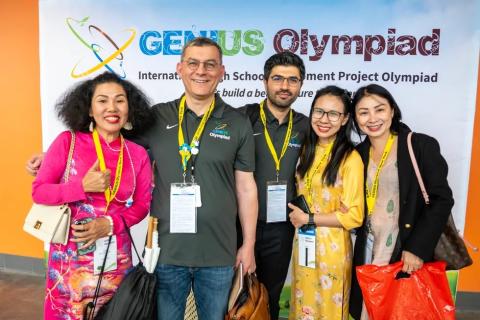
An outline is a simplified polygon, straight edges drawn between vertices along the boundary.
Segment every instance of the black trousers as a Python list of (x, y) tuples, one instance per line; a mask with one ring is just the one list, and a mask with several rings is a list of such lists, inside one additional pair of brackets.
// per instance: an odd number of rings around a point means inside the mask
[[(292, 244), (295, 229), (290, 222), (268, 223), (258, 221), (257, 224), (255, 249), (256, 271), (259, 281), (264, 284), (268, 292), (269, 298), (270, 315), (272, 320), (278, 319), (279, 313), (279, 301), (281, 292), (288, 272), (292, 251)], [(237, 231), (238, 239), (238, 245), (240, 246), (242, 242), (241, 228)]]

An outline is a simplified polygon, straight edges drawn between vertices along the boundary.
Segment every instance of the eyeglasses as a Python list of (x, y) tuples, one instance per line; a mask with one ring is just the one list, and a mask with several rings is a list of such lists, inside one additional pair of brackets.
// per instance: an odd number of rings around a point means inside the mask
[(301, 79), (292, 76), (287, 78), (279, 75), (273, 75), (275, 76), (271, 76), (270, 78), (273, 83), (277, 85), (281, 85), (283, 84), (286, 79), (287, 81), (289, 86), (297, 86), (300, 84), (301, 80)]
[(191, 71), (195, 71), (199, 68), (202, 63), (204, 68), (207, 71), (215, 71), (219, 65), (219, 63), (218, 63), (214, 60), (201, 61), (193, 59), (187, 59), (189, 60), (185, 60), (181, 61), (184, 62)]
[(328, 112), (320, 108), (314, 108), (312, 114), (312, 118), (318, 120), (322, 119), (325, 114), (326, 114), (329, 121), (335, 122), (339, 120), (341, 115), (345, 113), (343, 113), (339, 112), (331, 110), (332, 111), (328, 111)]

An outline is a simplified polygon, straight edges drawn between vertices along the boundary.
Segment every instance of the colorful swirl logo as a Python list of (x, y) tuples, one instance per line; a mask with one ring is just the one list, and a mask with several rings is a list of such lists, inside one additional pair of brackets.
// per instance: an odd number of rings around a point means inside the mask
[[(104, 67), (109, 71), (116, 74), (121, 78), (125, 78), (126, 74), (123, 68), (123, 63), (124, 57), (123, 52), (132, 42), (136, 34), (136, 30), (131, 28), (124, 30), (125, 31), (131, 33), (125, 43), (120, 46), (105, 32), (100, 28), (92, 24), (88, 25), (88, 31), (92, 38), (96, 34), (101, 36), (111, 48), (104, 48), (98, 43), (89, 43), (85, 38), (81, 36), (77, 28), (81, 28), (85, 26), (89, 18), (90, 17), (86, 17), (81, 20), (77, 20), (72, 18), (67, 18), (66, 21), (68, 27), (75, 37), (86, 47), (91, 51), (99, 63), (91, 67), (84, 71), (78, 71), (77, 68), (81, 61), (77, 62), (71, 71), (71, 77), (78, 78), (86, 76)], [(114, 62), (119, 67), (117, 68), (112, 67)], [(114, 69), (119, 69), (120, 71), (114, 71)], [(112, 50), (115, 51), (109, 54)]]

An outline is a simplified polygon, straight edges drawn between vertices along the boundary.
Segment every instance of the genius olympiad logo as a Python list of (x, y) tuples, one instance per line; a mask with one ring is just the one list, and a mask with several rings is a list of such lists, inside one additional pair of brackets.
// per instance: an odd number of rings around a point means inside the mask
[[(94, 56), (98, 60), (98, 64), (92, 66), (83, 71), (76, 70), (81, 62), (81, 60), (77, 62), (71, 71), (71, 77), (76, 78), (80, 78), (88, 75), (104, 67), (109, 71), (116, 74), (121, 78), (125, 78), (126, 74), (123, 67), (123, 63), (124, 57), (123, 52), (132, 42), (136, 34), (136, 30), (131, 28), (124, 30), (130, 33), (129, 37), (122, 45), (118, 45), (109, 35), (96, 25), (87, 24), (89, 17), (86, 17), (81, 20), (77, 20), (69, 17), (66, 21), (68, 27), (72, 33)], [(99, 35), (96, 43), (91, 42), (80, 34), (85, 34), (85, 28), (88, 29), (88, 33), (92, 38), (92, 39)]]
[(151, 30), (146, 31), (140, 36), (139, 43), (140, 49), (143, 54), (151, 56), (160, 54), (165, 55), (181, 55), (183, 45), (199, 36), (209, 38), (217, 43), (222, 49), (223, 56), (234, 56), (242, 52), (248, 56), (255, 56), (261, 54), (264, 49), (264, 40), (262, 31), (254, 29), (248, 30), (204, 30), (200, 31), (188, 30), (163, 30), (165, 31)]
[[(374, 56), (385, 54), (389, 56), (416, 56), (438, 56), (440, 52), (440, 37), (441, 29), (433, 28), (430, 33), (420, 36), (402, 34), (398, 35), (396, 27), (387, 28), (387, 35), (377, 34), (355, 34), (351, 35), (341, 34), (318, 34), (314, 30), (303, 28), (298, 31), (288, 28), (282, 29), (275, 33), (272, 39), (274, 51), (278, 53), (288, 51), (304, 56), (308, 56), (308, 61), (320, 61), (325, 54), (336, 55), (362, 55), (365, 62), (371, 62)], [(146, 31), (140, 36), (139, 43), (140, 49), (144, 55), (180, 55), (183, 45), (197, 36), (207, 37), (218, 43), (225, 56), (234, 56), (242, 53), (248, 56), (254, 56), (262, 54), (265, 48), (263, 31), (257, 29), (243, 30), (204, 30), (200, 31), (188, 30), (177, 30), (173, 29), (164, 31), (150, 30)]]

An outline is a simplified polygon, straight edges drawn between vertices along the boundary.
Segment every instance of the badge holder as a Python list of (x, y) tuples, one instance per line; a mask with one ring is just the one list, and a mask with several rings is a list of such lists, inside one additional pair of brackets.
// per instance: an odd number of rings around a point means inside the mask
[(277, 172), (277, 181), (267, 181), (267, 207), (266, 213), (267, 223), (280, 222), (286, 222), (287, 202), (287, 181), (279, 180), (279, 175)]
[(171, 183), (170, 200), (170, 233), (197, 233), (197, 208), (200, 195), (199, 192), (199, 186), (194, 183)]
[(316, 259), (316, 247), (315, 226), (309, 226), (308, 228), (298, 229), (298, 264), (301, 266), (310, 268), (315, 269)]
[(365, 264), (372, 264), (373, 258), (374, 234), (371, 232), (371, 221), (368, 217), (367, 226), (368, 231), (367, 236), (365, 250)]
[[(104, 272), (112, 271), (117, 269), (117, 243), (116, 236), (112, 235), (109, 241), (109, 236), (98, 239), (95, 241), (96, 249), (94, 252), (94, 275), (100, 274), (102, 266), (104, 262)], [(108, 244), (110, 240), (110, 245)]]

